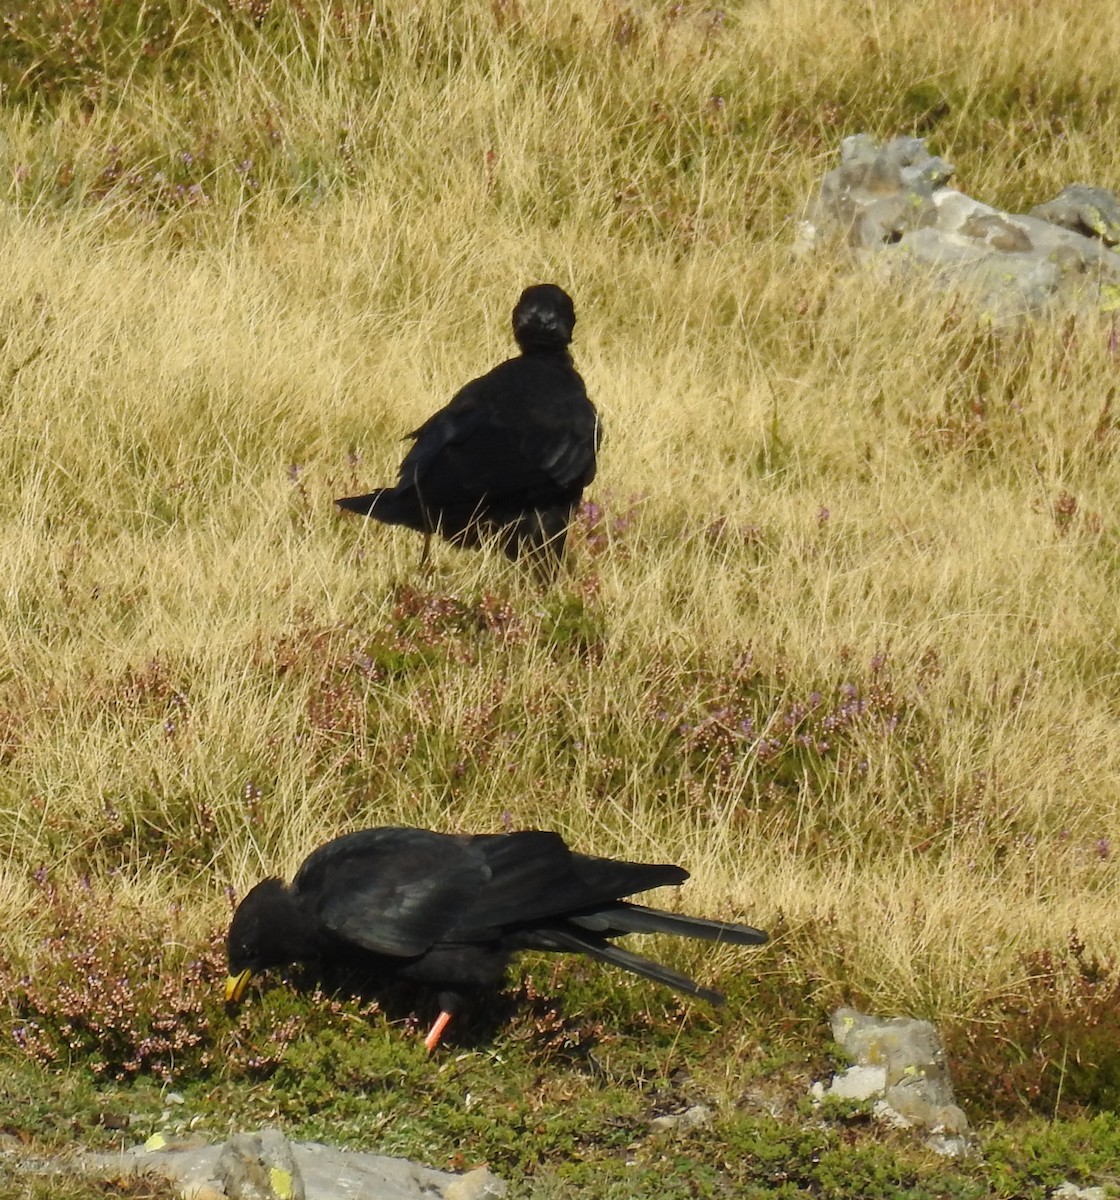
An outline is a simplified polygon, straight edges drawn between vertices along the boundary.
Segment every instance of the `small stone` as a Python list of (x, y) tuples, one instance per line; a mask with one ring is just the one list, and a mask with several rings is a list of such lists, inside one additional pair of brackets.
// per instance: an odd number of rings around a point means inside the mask
[(714, 1115), (711, 1109), (704, 1105), (699, 1104), (691, 1106), (678, 1114), (667, 1114), (654, 1118), (649, 1125), (653, 1132), (665, 1132), (675, 1130), (683, 1131), (705, 1127), (711, 1123)]
[(821, 239), (816, 227), (810, 220), (804, 219), (796, 223), (793, 247), (793, 255), (798, 258), (804, 258), (815, 252), (819, 247)]
[(948, 1135), (940, 1133), (933, 1133), (925, 1139), (925, 1145), (934, 1152), (943, 1157), (952, 1158), (961, 1158), (971, 1155), (974, 1151), (975, 1147), (971, 1138), (965, 1135)]
[(455, 1179), (448, 1184), (444, 1192), (444, 1200), (499, 1200), (506, 1193), (506, 1185), (504, 1181), (495, 1176), (486, 1167), (479, 1167)]
[(701, 1128), (710, 1124), (714, 1115), (711, 1109), (704, 1105), (698, 1104), (689, 1107), (681, 1116), (681, 1126), (690, 1129)]
[(166, 1153), (196, 1150), (206, 1145), (205, 1139), (202, 1135), (194, 1133), (178, 1136), (166, 1130), (154, 1132), (143, 1144), (132, 1146), (125, 1153), (132, 1157), (144, 1157)]
[(1052, 1200), (1106, 1200), (1106, 1189), (1101, 1186), (1093, 1186), (1081, 1187), (1069, 1181), (1065, 1181), (1057, 1186), (1051, 1194)]

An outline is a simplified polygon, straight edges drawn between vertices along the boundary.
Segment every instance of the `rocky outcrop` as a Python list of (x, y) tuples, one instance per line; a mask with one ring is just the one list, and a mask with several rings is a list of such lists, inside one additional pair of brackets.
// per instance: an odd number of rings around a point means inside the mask
[(993, 323), (1004, 324), (1060, 306), (1082, 311), (1120, 312), (1120, 254), (1111, 248), (1120, 242), (1120, 198), (1106, 189), (1074, 184), (1027, 214), (1006, 213), (948, 186), (955, 169), (941, 158), (929, 155), (923, 138), (899, 137), (880, 146), (866, 133), (842, 141), (839, 165), (827, 173), (800, 226), (797, 247), (801, 253), (818, 253), (830, 240), (845, 239), (863, 265), (896, 281), (923, 275), (945, 289), (968, 296)]
[(822, 1101), (827, 1095), (842, 1099), (873, 1101), (873, 1114), (885, 1124), (897, 1127), (915, 1127), (923, 1132), (928, 1146), (940, 1153), (957, 1157), (972, 1148), (967, 1117), (956, 1103), (940, 1038), (931, 1022), (905, 1017), (881, 1018), (863, 1014), (851, 1008), (840, 1008), (831, 1016), (833, 1038), (850, 1058), (853, 1065), (835, 1075), (829, 1084), (815, 1082), (810, 1093)]

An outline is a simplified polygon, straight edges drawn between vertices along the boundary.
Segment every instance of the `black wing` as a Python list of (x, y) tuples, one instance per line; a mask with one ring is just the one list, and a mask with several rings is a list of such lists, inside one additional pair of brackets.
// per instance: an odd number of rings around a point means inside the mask
[(361, 831), (337, 839), (318, 849), (303, 863), (292, 884), (292, 891), (313, 907), (322, 926), (340, 938), (372, 952), (405, 957), (420, 955), (441, 940), (486, 882), (487, 871), (484, 859), (454, 836), (414, 829), (388, 827)]
[(567, 364), (521, 357), (502, 363), (490, 373), (467, 384), (453, 400), (411, 435), (416, 442), (401, 464), (398, 488), (415, 488), (425, 506), (437, 510), (493, 499), (516, 498), (525, 508), (557, 503), (574, 496), (594, 478), (598, 430), (597, 416), (578, 373)]
[(689, 873), (671, 864), (639, 864), (571, 853), (558, 833), (527, 831), (504, 835), (478, 835), (470, 840), (485, 859), (489, 873), (488, 881), (458, 918), (451, 935), (462, 940), (488, 940), (506, 931), (559, 920), (615, 902), (623, 896), (661, 886), (682, 883)]
[(496, 940), (505, 932), (597, 909), (635, 892), (684, 881), (688, 872), (670, 864), (639, 864), (573, 854), (558, 834), (540, 831), (490, 835), (458, 836), (393, 827), (355, 832), (322, 846), (304, 861), (291, 887), (304, 904), (312, 905), (322, 926), (340, 938), (373, 952), (405, 957), (421, 955), (440, 942), (482, 942)]

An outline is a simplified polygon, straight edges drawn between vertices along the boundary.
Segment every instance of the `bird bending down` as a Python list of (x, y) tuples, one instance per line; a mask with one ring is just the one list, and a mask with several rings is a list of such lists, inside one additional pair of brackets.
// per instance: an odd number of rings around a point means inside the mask
[(626, 896), (657, 887), (683, 883), (689, 872), (672, 864), (642, 864), (572, 853), (557, 833), (533, 830), (506, 834), (452, 835), (411, 828), (386, 827), (356, 831), (320, 846), (303, 862), (290, 885), (271, 877), (252, 888), (235, 911), (228, 937), (227, 1002), (240, 1000), (252, 976), (266, 967), (316, 961), (370, 971), (379, 981), (409, 980), (436, 990), (441, 1013), (424, 1044), (433, 1051), (449, 1021), (474, 995), (501, 987), (511, 956), (522, 950), (581, 953), (718, 1005), (724, 997), (670, 968), (614, 944), (612, 939), (628, 933), (662, 933), (740, 945), (761, 945), (768, 935), (750, 926), (671, 913), (628, 902)]
[(396, 485), (336, 500), (338, 507), (425, 533), (422, 564), (426, 563), (432, 533), (462, 548), (478, 546), (484, 538), (495, 537), (510, 560), (528, 556), (545, 579), (553, 577), (562, 557), (568, 526), (585, 487), (594, 479), (600, 432), (597, 415), (568, 351), (576, 319), (572, 299), (556, 284), (539, 284), (525, 289), (512, 312), (513, 334), (522, 353), (465, 385), (448, 404), (407, 436), (415, 442), (402, 461)]

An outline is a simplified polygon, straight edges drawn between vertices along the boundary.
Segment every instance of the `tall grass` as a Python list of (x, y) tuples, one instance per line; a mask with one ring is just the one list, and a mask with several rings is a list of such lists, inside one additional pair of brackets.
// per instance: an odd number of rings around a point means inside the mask
[[(1111, 78), (1120, 36), (1104, 5), (942, 4), (625, 5), (566, 0), (551, 3), (80, 7), (85, 26), (66, 35), (64, 2), (13, 18), (2, 69), (0, 236), (8, 281), (0, 300), (0, 638), (0, 890), (7, 908), (0, 957), (35, 963), (45, 931), (37, 868), (59, 888), (111, 887), (123, 931), (134, 908), (171, 912), (201, 941), (225, 921), (226, 891), (293, 868), (321, 840), (360, 825), (405, 822), (468, 830), (547, 824), (587, 851), (683, 861), (694, 873), (684, 904), (778, 926), (787, 958), (819, 994), (966, 1022), (1025, 988), (1034, 954), (1060, 955), (1074, 929), (1104, 964), (1120, 957), (1120, 746), (1117, 742), (1116, 334), (1105, 321), (1054, 322), (999, 338), (950, 298), (918, 287), (901, 296), (834, 259), (791, 260), (792, 219), (847, 133), (924, 132), (981, 198), (1015, 207), (1047, 198), (1070, 180), (1115, 181), (1120, 127)], [(415, 536), (337, 517), (332, 497), (393, 478), (403, 432), (509, 351), (508, 313), (521, 286), (548, 278), (573, 292), (579, 317), (574, 352), (607, 428), (600, 469), (562, 581), (546, 594), (499, 556), (440, 550), (433, 577), (418, 574)]]

